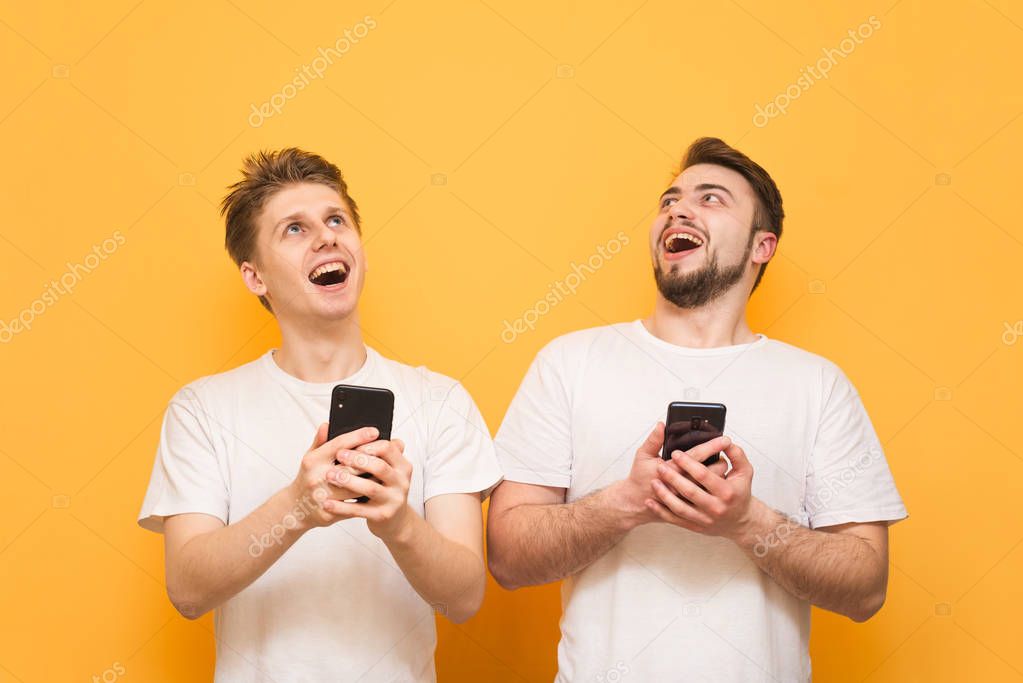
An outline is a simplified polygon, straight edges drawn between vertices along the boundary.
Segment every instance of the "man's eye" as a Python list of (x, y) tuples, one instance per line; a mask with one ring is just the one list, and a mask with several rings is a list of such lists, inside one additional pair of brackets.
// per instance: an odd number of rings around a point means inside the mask
[(344, 220), (340, 215), (331, 216), (328, 220), (328, 225), (344, 225)]
[(662, 208), (665, 208), (674, 204), (678, 198), (670, 197), (662, 200), (661, 205)]
[(301, 226), (297, 224), (291, 224), (286, 227), (285, 234), (297, 234), (292, 232), (293, 229), (297, 231), (301, 231)]
[(714, 202), (719, 203), (721, 202), (720, 198), (716, 195), (712, 194), (708, 194), (704, 196), (704, 200), (707, 201), (713, 200)]

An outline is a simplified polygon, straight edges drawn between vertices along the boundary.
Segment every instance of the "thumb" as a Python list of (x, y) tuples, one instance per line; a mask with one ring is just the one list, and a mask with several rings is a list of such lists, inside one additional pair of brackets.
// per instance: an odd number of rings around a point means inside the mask
[(663, 422), (658, 422), (654, 428), (640, 447), (637, 452), (637, 456), (641, 454), (647, 457), (655, 457), (660, 458), (660, 450), (663, 444), (665, 427)]
[(310, 450), (314, 450), (326, 443), (329, 430), (329, 423), (321, 423), (319, 426), (313, 440)]
[(404, 453), (405, 445), (404, 441), (398, 438), (395, 438), (390, 441), (397, 446), (399, 450), (399, 452)]

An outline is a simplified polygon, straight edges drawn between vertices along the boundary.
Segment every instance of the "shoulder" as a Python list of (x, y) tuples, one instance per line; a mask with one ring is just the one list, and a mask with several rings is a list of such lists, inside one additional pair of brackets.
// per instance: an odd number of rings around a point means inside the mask
[(766, 356), (763, 360), (780, 373), (793, 380), (797, 380), (816, 387), (821, 399), (826, 401), (837, 389), (841, 393), (857, 392), (841, 367), (826, 357), (776, 339), (769, 339), (764, 348)]
[(626, 338), (630, 323), (618, 323), (616, 324), (599, 326), (570, 332), (557, 337), (545, 344), (537, 354), (537, 358), (559, 364), (578, 362), (584, 362), (591, 352), (608, 344), (618, 343)]
[(458, 380), (441, 373), (434, 371), (423, 365), (414, 366), (382, 355), (371, 348), (370, 352), (376, 355), (375, 361), (378, 365), (378, 370), (397, 391), (410, 396), (418, 396), (435, 401), (443, 400), (453, 393), (467, 393)]
[(772, 360), (781, 364), (787, 368), (799, 368), (827, 374), (841, 373), (841, 369), (832, 361), (823, 356), (780, 340), (770, 338), (764, 346), (764, 351)]
[(185, 406), (193, 404), (213, 405), (223, 398), (241, 395), (247, 390), (253, 390), (260, 382), (264, 371), (260, 366), (267, 360), (265, 355), (225, 372), (202, 376), (181, 387), (170, 399), (170, 403)]

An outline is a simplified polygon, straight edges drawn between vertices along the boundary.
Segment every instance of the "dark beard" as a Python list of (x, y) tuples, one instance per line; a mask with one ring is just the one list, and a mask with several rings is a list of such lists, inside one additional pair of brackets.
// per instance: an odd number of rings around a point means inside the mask
[(699, 270), (681, 275), (675, 274), (676, 266), (666, 273), (661, 267), (659, 259), (654, 260), (654, 274), (658, 289), (664, 298), (679, 308), (692, 309), (701, 307), (725, 293), (742, 279), (752, 250), (753, 239), (749, 240), (744, 254), (737, 264), (723, 268), (719, 265), (716, 255), (712, 258), (711, 262)]

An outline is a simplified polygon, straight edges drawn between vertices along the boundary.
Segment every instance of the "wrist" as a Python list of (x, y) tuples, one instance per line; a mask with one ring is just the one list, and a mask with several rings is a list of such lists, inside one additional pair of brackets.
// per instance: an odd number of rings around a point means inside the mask
[(646, 496), (638, 495), (631, 481), (627, 479), (614, 482), (598, 493), (598, 498), (603, 508), (614, 515), (614, 520), (621, 531), (626, 532), (649, 521), (649, 515), (644, 503)]
[(315, 526), (315, 519), (320, 505), (320, 501), (302, 491), (295, 481), (281, 490), (271, 499), (275, 517), (279, 521), (291, 532), (301, 535)]
[(735, 530), (726, 536), (744, 550), (749, 550), (763, 541), (777, 525), (775, 519), (778, 515), (761, 500), (752, 496), (747, 511), (736, 525)]
[(415, 536), (414, 522), (420, 517), (406, 503), (396, 512), (395, 516), (383, 523), (369, 523), (370, 531), (391, 547), (404, 547), (410, 545)]

